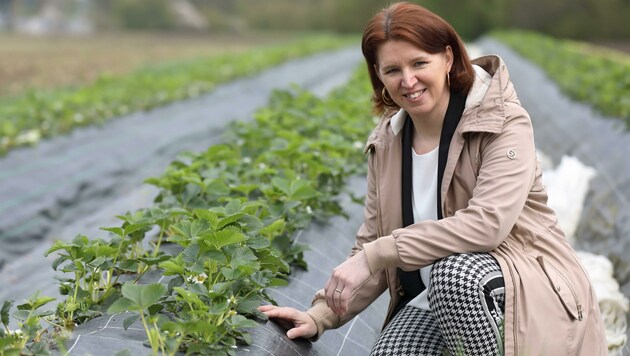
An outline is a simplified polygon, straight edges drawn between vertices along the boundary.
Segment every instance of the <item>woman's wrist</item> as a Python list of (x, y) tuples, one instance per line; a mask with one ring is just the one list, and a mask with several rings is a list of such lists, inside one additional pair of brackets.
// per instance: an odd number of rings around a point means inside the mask
[(397, 267), (400, 263), (400, 259), (396, 245), (395, 238), (391, 235), (386, 235), (363, 245), (363, 250), (365, 254), (371, 275), (373, 275), (383, 268), (392, 267)]

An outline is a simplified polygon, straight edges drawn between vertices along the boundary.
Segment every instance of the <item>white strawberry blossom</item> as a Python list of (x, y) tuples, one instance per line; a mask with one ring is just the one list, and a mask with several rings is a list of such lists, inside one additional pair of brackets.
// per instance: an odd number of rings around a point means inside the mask
[(204, 273), (201, 273), (201, 274), (194, 276), (189, 276), (187, 279), (187, 281), (191, 283), (202, 284), (204, 283), (208, 276)]

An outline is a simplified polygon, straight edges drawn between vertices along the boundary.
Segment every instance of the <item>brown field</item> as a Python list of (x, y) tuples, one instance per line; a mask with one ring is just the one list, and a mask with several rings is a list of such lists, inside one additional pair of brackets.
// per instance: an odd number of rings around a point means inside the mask
[(296, 36), (290, 34), (206, 35), (164, 34), (134, 34), (124, 33), (82, 37), (34, 37), (15, 35), (0, 34), (0, 97), (17, 94), (29, 88), (45, 88), (62, 87), (88, 83), (92, 81), (102, 74), (124, 74), (144, 65), (173, 60), (215, 55), (223, 53), (243, 51), (257, 46), (285, 42)]
[(614, 41), (611, 40), (607, 41), (600, 41), (594, 42), (594, 44), (600, 46), (604, 47), (625, 53), (626, 55), (630, 55), (630, 40), (618, 40)]

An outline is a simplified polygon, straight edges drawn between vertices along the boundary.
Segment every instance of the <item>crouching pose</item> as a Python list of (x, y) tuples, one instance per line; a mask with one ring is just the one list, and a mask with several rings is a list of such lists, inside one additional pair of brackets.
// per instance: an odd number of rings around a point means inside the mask
[(309, 310), (303, 311), (285, 307), (264, 306), (259, 309), (272, 318), (278, 318), (293, 325), (286, 335), (317, 340), (325, 330), (341, 326), (363, 310), (387, 289), (391, 298), (384, 329), (372, 350), (372, 355), (441, 355), (445, 352), (455, 355), (607, 355), (605, 333), (596, 298), (587, 275), (558, 226), (555, 214), (546, 204), (547, 198), (535, 152), (532, 124), (526, 110), (521, 106), (504, 62), (497, 56), (492, 55), (470, 60), (459, 36), (449, 24), (435, 14), (417, 5), (406, 3), (396, 3), (378, 13), (368, 24), (362, 39), (362, 49), (372, 83), (374, 108), (383, 116), (367, 141), (368, 171), (364, 220), (349, 258), (335, 269), (324, 288), (317, 293)]

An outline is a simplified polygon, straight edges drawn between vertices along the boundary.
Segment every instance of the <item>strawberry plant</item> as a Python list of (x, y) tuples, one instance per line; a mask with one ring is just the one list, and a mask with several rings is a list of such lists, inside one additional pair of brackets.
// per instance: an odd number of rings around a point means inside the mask
[[(103, 313), (130, 312), (123, 325), (127, 327), (138, 320), (143, 326), (153, 353), (172, 354), (179, 352), (210, 354), (232, 354), (235, 344), (251, 342), (247, 328), (257, 325), (251, 318), (263, 318), (256, 308), (265, 301), (273, 302), (265, 290), (285, 284), (291, 268), (307, 267), (303, 259), (304, 246), (294, 243), (294, 237), (314, 220), (323, 221), (332, 216), (345, 214), (337, 200), (347, 176), (364, 173), (363, 142), (374, 123), (370, 113), (369, 82), (363, 71), (345, 87), (322, 99), (299, 89), (275, 92), (268, 107), (257, 112), (252, 123), (236, 123), (229, 128), (223, 144), (211, 146), (206, 151), (182, 153), (160, 176), (145, 180), (159, 189), (154, 206), (118, 216), (121, 225), (102, 228), (112, 234), (109, 240), (93, 239), (80, 235), (70, 242), (58, 241), (46, 252), (59, 254), (52, 267), (68, 275), (60, 280), (60, 291), (67, 298), (58, 304), (56, 312), (46, 317), (55, 325), (55, 336)], [(142, 277), (149, 271), (155, 271), (164, 277), (160, 284), (146, 283)]]
[(621, 53), (576, 41), (557, 39), (533, 32), (515, 31), (496, 32), (492, 35), (513, 48), (524, 57), (528, 58), (545, 70), (552, 79), (557, 82), (561, 89), (574, 99), (591, 104), (604, 114), (624, 120), (627, 126), (630, 127), (630, 57)]

